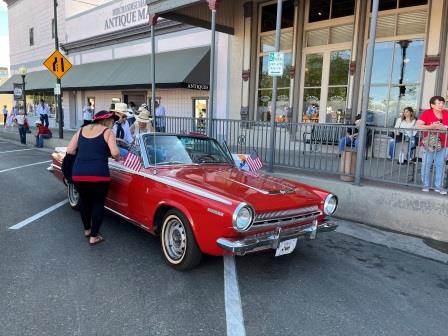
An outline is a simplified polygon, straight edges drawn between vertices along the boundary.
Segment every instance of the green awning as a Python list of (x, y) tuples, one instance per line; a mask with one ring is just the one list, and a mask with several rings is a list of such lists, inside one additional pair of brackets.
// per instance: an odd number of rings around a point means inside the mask
[[(151, 88), (151, 77), (150, 54), (136, 57), (126, 58), (76, 65), (62, 78), (62, 86), (64, 90), (97, 90), (143, 88)], [(209, 84), (210, 47), (200, 47), (156, 54), (156, 79), (157, 87), (167, 88), (186, 87), (207, 89)], [(26, 91), (53, 90), (57, 78), (47, 70), (30, 73), (26, 75)], [(13, 83), (22, 83), (21, 75), (14, 75), (5, 82), (0, 88), (0, 93), (13, 93)]]

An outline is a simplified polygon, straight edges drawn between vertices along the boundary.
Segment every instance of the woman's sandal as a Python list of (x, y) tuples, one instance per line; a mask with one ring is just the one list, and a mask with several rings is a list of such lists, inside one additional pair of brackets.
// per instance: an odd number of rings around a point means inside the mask
[(96, 245), (100, 243), (105, 241), (105, 240), (102, 236), (98, 236), (96, 237), (90, 237), (93, 238), (97, 239), (93, 242), (93, 243), (89, 241), (90, 246)]

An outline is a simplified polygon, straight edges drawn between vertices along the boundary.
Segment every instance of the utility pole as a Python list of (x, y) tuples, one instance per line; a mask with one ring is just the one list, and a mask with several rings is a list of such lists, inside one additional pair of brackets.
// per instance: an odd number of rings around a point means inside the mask
[[(57, 113), (59, 121), (59, 138), (63, 140), (63, 120), (62, 101), (61, 96), (62, 94), (61, 79), (57, 77), (57, 85), (59, 88), (60, 92), (56, 95), (57, 105)], [(58, 5), (57, 0), (54, 0), (54, 21), (55, 43), (55, 49), (59, 51), (58, 29), (57, 18), (57, 7)]]

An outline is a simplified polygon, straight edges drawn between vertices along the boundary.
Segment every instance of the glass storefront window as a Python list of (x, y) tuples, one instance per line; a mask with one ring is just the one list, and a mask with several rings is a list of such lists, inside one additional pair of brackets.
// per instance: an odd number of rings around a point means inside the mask
[[(403, 8), (428, 4), (428, 0), (380, 0), (379, 3), (379, 11), (390, 10), (396, 9), (397, 7), (399, 8)], [(372, 6), (373, 0), (371, 0), (370, 8), (372, 8)]]
[(304, 100), (303, 104), (304, 108), (303, 115), (303, 122), (318, 122), (319, 120), (320, 105), (321, 89), (319, 88), (304, 88)]
[[(277, 4), (275, 3), (272, 4), (263, 6), (261, 9), (261, 20), (260, 31), (261, 33), (269, 31), (276, 31)], [(282, 18), (281, 27), (282, 29), (290, 27), (293, 27), (294, 21), (294, 3), (292, 0), (288, 0), (283, 2), (282, 7)]]
[(411, 40), (409, 41), (399, 41), (377, 42), (375, 48), (371, 87), (369, 97), (369, 111), (373, 113), (373, 124), (379, 126), (393, 126), (396, 119), (400, 114), (404, 107), (410, 106), (417, 110), (423, 64), (424, 44), (423, 40)]
[[(259, 54), (258, 77), (257, 106), (257, 116), (258, 120), (267, 121), (271, 121), (271, 116), (273, 77), (268, 75), (269, 57), (269, 52), (275, 51), (275, 41), (276, 17), (277, 3), (260, 4), (260, 12), (261, 14), (259, 32)], [(280, 44), (280, 50), (284, 55), (284, 63), (283, 76), (277, 78), (277, 96), (275, 118), (276, 122), (286, 122), (288, 114), (290, 102), (290, 86), (291, 80), (290, 76), (293, 54), (292, 54), (294, 34), (293, 26), (294, 20), (294, 0), (283, 1), (282, 10), (282, 26)]]
[(398, 41), (395, 46), (395, 50), (393, 67), (392, 78), (392, 83), (396, 84), (419, 83), (421, 79), (421, 67), (416, 65), (421, 65), (423, 62), (423, 41), (419, 40), (415, 41), (402, 40), (404, 41)]
[(337, 51), (331, 52), (330, 61), (330, 74), (329, 85), (347, 85), (348, 81), (349, 71), (349, 67), (351, 52), (348, 50), (341, 51)]
[(354, 15), (355, 0), (309, 0), (309, 11), (308, 22), (316, 22), (331, 19), (347, 16)]
[(305, 73), (305, 80), (304, 85), (305, 87), (316, 86), (321, 86), (322, 80), (323, 55), (324, 54), (310, 54), (306, 56)]

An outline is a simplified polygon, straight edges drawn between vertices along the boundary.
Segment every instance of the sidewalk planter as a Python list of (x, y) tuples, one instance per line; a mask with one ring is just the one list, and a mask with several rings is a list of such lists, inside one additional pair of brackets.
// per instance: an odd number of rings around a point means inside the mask
[(357, 154), (356, 149), (352, 148), (346, 148), (344, 152), (341, 154), (340, 163), (340, 178), (342, 181), (349, 182), (353, 182), (356, 168)]

